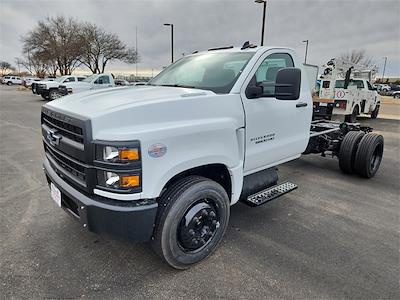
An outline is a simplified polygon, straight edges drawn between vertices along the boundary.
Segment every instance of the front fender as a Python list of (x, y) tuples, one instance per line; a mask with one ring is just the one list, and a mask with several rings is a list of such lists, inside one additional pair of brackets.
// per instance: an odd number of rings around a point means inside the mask
[[(190, 122), (193, 124), (182, 124), (171, 131), (166, 128), (161, 138), (160, 130), (148, 135), (149, 139), (143, 139), (141, 143), (142, 147), (143, 179), (143, 187), (142, 198), (155, 198), (159, 196), (166, 183), (175, 176), (187, 170), (197, 167), (212, 164), (222, 164), (226, 166), (231, 173), (237, 175), (237, 168), (242, 167), (243, 161), (243, 152), (240, 148), (242, 143), (238, 141), (238, 136), (234, 127), (234, 123), (228, 119), (220, 120)], [(165, 155), (158, 157), (152, 157), (149, 153), (149, 149), (156, 144), (160, 144), (165, 146), (166, 151)], [(231, 178), (233, 182), (241, 182), (238, 178)], [(149, 138), (152, 136), (156, 138)], [(234, 193), (234, 186), (232, 190)]]

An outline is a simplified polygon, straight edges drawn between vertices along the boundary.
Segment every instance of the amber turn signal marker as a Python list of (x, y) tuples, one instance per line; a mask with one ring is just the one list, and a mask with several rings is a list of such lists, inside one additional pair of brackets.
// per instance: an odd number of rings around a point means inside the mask
[(136, 175), (132, 176), (121, 176), (120, 179), (120, 186), (124, 188), (129, 188), (138, 187), (140, 184), (140, 176)]
[(138, 160), (139, 158), (139, 152), (137, 148), (132, 148), (134, 149), (123, 149), (119, 150), (119, 159), (122, 160)]

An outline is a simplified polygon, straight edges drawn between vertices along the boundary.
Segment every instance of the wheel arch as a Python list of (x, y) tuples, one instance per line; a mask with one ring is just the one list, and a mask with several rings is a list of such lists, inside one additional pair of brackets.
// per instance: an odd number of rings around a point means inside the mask
[(232, 175), (228, 168), (225, 164), (217, 163), (208, 164), (194, 167), (193, 167), (176, 174), (166, 182), (162, 189), (160, 196), (170, 187), (176, 182), (181, 179), (185, 177), (193, 175), (202, 176), (206, 178), (210, 179), (220, 184), (224, 188), (227, 193), (229, 200), (232, 201)]

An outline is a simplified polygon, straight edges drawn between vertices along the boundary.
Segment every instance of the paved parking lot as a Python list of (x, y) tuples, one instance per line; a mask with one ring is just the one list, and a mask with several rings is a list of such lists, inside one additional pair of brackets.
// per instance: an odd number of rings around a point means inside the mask
[(308, 299), (313, 298), (354, 298), (367, 299), (376, 298), (399, 299), (399, 235), (400, 121), (383, 119), (371, 120), (365, 118), (360, 120), (385, 136), (385, 149), (383, 162), (377, 176), (370, 180), (341, 174), (335, 159), (308, 156), (279, 167), (281, 180), (289, 180), (299, 185), (299, 189), (259, 208), (253, 208), (240, 204), (233, 206), (229, 228), (220, 249), (207, 260), (187, 271), (176, 271), (161, 262), (147, 244), (134, 244), (96, 235), (87, 231), (53, 203), (41, 168), (42, 152), (40, 129), (40, 107), (44, 101), (27, 91), (16, 91), (15, 87), (0, 86), (0, 165), (1, 169), (0, 192), (0, 296), (7, 298), (75, 298), (80, 297), (97, 298), (241, 298), (245, 299), (280, 298)]

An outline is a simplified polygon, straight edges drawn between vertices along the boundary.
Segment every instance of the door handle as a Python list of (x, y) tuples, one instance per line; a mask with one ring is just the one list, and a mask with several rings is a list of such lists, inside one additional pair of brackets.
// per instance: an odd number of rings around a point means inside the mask
[(299, 107), (306, 107), (308, 104), (304, 102), (298, 102), (296, 105), (297, 109)]

